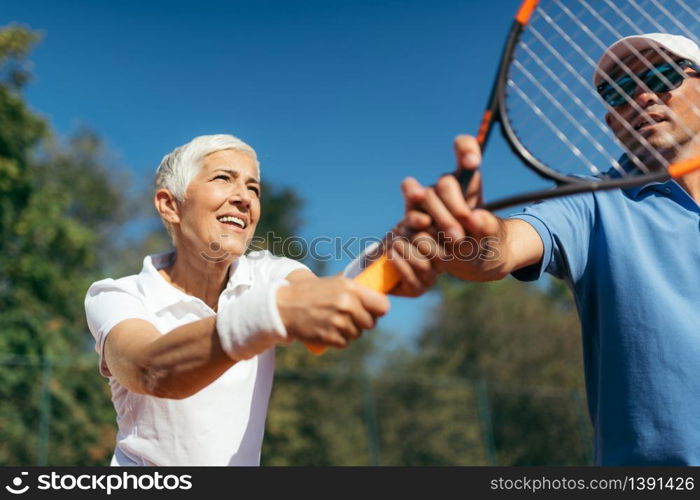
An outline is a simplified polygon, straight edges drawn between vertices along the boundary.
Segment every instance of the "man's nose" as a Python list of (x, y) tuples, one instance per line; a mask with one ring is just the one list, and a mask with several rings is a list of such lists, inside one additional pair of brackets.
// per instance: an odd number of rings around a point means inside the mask
[(637, 104), (640, 108), (644, 109), (651, 104), (657, 102), (661, 101), (660, 93), (655, 92), (651, 90), (645, 85), (639, 85), (635, 91), (633, 99)]

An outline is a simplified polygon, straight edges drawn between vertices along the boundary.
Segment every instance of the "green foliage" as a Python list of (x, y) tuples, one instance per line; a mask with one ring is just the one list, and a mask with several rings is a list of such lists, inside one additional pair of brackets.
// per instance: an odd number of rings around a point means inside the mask
[(408, 373), (392, 370), (376, 382), (377, 413), (380, 431), (381, 465), (420, 466), (427, 465), (438, 466), (483, 464), (487, 462), (482, 436), (479, 426), (478, 406), (473, 385), (462, 379), (442, 377), (431, 373)]
[(570, 295), (559, 287), (545, 291), (510, 279), (488, 284), (461, 282), (447, 278), (440, 283), (443, 299), (419, 340), (417, 353), (394, 358), (385, 371), (392, 377), (403, 372), (407, 380), (388, 385), (388, 390), (380, 396), (384, 404), (410, 412), (410, 418), (396, 418), (383, 420), (385, 440), (395, 439), (389, 447), (396, 456), (387, 457), (391, 463), (425, 465), (498, 463), (504, 465), (586, 464), (590, 459), (590, 429), (582, 402), (583, 376), (578, 322)]
[(31, 75), (28, 69), (27, 57), (33, 46), (40, 38), (39, 34), (24, 27), (14, 24), (10, 25), (0, 29), (0, 64), (2, 67), (0, 73), (0, 79), (5, 87), (12, 89), (20, 89), (29, 81)]
[[(96, 443), (113, 442), (113, 416), (103, 380), (96, 371), (93, 357), (89, 373), (84, 370), (54, 367), (55, 360), (72, 359), (86, 352), (91, 343), (85, 327), (83, 300), (88, 285), (100, 276), (100, 266), (111, 244), (107, 235), (125, 219), (120, 184), (113, 179), (101, 156), (101, 143), (95, 135), (85, 130), (77, 132), (64, 147), (55, 143), (44, 120), (27, 109), (21, 94), (22, 86), (29, 78), (24, 59), (38, 35), (20, 27), (14, 26), (0, 30), (0, 62), (3, 78), (0, 82), (0, 333), (0, 353), (4, 356), (0, 371), (0, 394), (2, 402), (13, 402), (0, 406), (0, 464), (58, 463), (104, 464), (105, 456), (95, 452)], [(51, 448), (46, 447), (51, 435)]]
[(256, 230), (256, 236), (268, 239), (268, 244), (264, 246), (279, 255), (284, 255), (289, 252), (282, 246), (277, 248), (271, 244), (269, 236), (272, 235), (278, 239), (284, 240), (297, 235), (302, 223), (299, 212), (303, 206), (302, 201), (294, 191), (288, 188), (278, 189), (264, 182), (261, 186), (261, 217)]
[(580, 343), (578, 322), (568, 293), (562, 296), (554, 295), (511, 279), (490, 283), (465, 283), (446, 278), (442, 283), (443, 300), (430, 324), (419, 340), (423, 361), (430, 372), (473, 379), (484, 379), (501, 384), (552, 385), (556, 387), (578, 388), (582, 382), (582, 372), (570, 367), (580, 367)]
[(276, 377), (271, 399), (262, 456), (262, 465), (371, 465), (369, 450), (372, 441), (368, 436), (373, 419), (367, 416), (367, 396), (366, 361), (373, 348), (372, 341), (381, 336), (381, 332), (366, 332), (366, 337), (341, 351), (330, 348), (323, 356), (314, 356), (299, 344), (276, 348)]

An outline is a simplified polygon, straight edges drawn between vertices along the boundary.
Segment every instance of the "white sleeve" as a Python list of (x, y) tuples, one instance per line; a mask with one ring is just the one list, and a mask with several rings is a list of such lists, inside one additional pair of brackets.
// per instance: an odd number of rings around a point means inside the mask
[(85, 297), (85, 310), (88, 327), (96, 342), (95, 349), (99, 355), (99, 372), (106, 377), (111, 376), (103, 357), (104, 344), (107, 336), (114, 326), (127, 319), (142, 319), (153, 323), (153, 319), (140, 298), (123, 285), (112, 279), (106, 279), (92, 284)]
[(265, 283), (271, 283), (285, 279), (292, 272), (302, 269), (311, 272), (309, 268), (301, 262), (285, 257), (276, 256), (266, 250), (259, 252), (252, 252), (248, 257), (255, 260), (262, 278)]
[(300, 262), (289, 258), (284, 257), (280, 258), (281, 261), (276, 264), (271, 275), (271, 281), (276, 281), (281, 279), (285, 279), (288, 275), (297, 270), (302, 269), (307, 271), (312, 272), (307, 266)]

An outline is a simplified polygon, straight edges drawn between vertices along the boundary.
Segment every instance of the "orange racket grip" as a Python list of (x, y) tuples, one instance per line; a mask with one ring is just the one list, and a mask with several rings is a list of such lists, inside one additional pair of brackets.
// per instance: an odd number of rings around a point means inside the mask
[(374, 262), (353, 279), (362, 285), (377, 291), (387, 294), (400, 282), (400, 275), (396, 268), (389, 260), (385, 253), (381, 258)]
[(668, 166), (668, 173), (672, 178), (677, 179), (687, 174), (695, 171), (700, 169), (700, 156), (692, 159), (674, 163)]
[[(387, 294), (400, 282), (400, 275), (393, 264), (389, 260), (385, 253), (381, 258), (374, 262), (353, 279), (358, 283), (377, 291)], [(309, 351), (316, 355), (322, 355), (325, 351), (327, 346), (311, 343), (304, 343)]]
[(307, 349), (307, 350), (316, 355), (320, 355), (324, 353), (326, 350), (326, 346), (309, 342), (306, 342), (305, 345)]

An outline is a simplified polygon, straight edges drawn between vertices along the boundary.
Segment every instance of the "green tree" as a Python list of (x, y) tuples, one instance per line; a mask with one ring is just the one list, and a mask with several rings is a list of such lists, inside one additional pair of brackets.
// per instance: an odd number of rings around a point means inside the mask
[(367, 360), (373, 351), (375, 338), (382, 336), (380, 331), (366, 332), (363, 339), (342, 350), (330, 349), (321, 356), (314, 356), (299, 344), (276, 348), (277, 366), (262, 452), (262, 465), (294, 465), (317, 466), (342, 465), (372, 465), (373, 425), (374, 419), (371, 414), (374, 403), (370, 378), (367, 374)]
[(0, 351), (2, 358), (0, 377), (0, 463), (11, 464), (55, 463), (86, 464), (101, 462), (113, 436), (113, 414), (107, 411), (108, 395), (104, 384), (98, 377), (87, 376), (78, 356), (85, 356), (89, 338), (86, 334), (82, 302), (87, 285), (97, 276), (106, 251), (110, 246), (108, 233), (125, 219), (120, 184), (114, 181), (103, 161), (101, 143), (97, 137), (85, 130), (77, 132), (65, 145), (58, 145), (45, 121), (27, 108), (22, 95), (23, 86), (30, 80), (25, 59), (39, 36), (24, 27), (10, 26), (0, 30), (0, 233)]
[(382, 449), (389, 450), (383, 457), (383, 463), (410, 465), (440, 465), (497, 463), (503, 465), (580, 464), (590, 460), (590, 429), (582, 398), (583, 376), (578, 322), (570, 295), (557, 285), (545, 290), (510, 279), (486, 284), (461, 282), (448, 278), (441, 282), (442, 301), (432, 315), (432, 319), (420, 337), (415, 354), (399, 356), (387, 365), (379, 397), (382, 429)]

